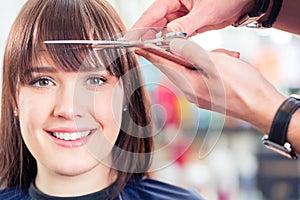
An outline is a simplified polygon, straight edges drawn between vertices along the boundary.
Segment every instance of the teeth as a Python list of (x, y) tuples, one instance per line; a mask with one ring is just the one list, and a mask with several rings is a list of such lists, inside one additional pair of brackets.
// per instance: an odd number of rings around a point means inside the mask
[(52, 135), (60, 139), (69, 141), (70, 140), (76, 140), (87, 136), (92, 132), (90, 131), (86, 131), (84, 132), (77, 132), (71, 133), (59, 132), (55, 132), (51, 133), (54, 134)]

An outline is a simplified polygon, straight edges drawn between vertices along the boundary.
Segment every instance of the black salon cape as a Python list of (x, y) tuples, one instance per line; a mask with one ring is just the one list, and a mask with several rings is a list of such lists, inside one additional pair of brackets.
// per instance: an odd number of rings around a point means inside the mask
[[(125, 186), (117, 200), (204, 200), (196, 191), (187, 189), (169, 184), (159, 181), (148, 178), (145, 178), (138, 182), (130, 182)], [(0, 200), (34, 200), (29, 194), (28, 189), (24, 190), (15, 189), (13, 188), (4, 190), (0, 190)], [(53, 197), (44, 197), (40, 196), (38, 200), (50, 199), (57, 200), (89, 200), (96, 199), (88, 195), (77, 197), (69, 197), (65, 198)]]

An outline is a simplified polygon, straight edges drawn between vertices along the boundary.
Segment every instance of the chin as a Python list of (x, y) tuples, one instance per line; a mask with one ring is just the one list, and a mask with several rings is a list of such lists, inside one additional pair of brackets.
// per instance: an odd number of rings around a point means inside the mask
[(53, 170), (55, 174), (62, 176), (71, 176), (69, 177), (79, 176), (84, 174), (88, 174), (90, 172), (95, 171), (98, 167), (99, 169), (101, 165), (102, 164), (95, 160), (90, 161), (84, 160), (79, 161), (77, 160), (72, 162), (71, 160), (67, 160), (69, 161), (65, 161), (58, 166), (56, 165), (60, 163), (56, 163), (55, 166), (51, 169)]
[(55, 169), (55, 174), (59, 175), (57, 176), (68, 177), (76, 177), (84, 174), (88, 172), (90, 170), (86, 169), (57, 169), (56, 171)]

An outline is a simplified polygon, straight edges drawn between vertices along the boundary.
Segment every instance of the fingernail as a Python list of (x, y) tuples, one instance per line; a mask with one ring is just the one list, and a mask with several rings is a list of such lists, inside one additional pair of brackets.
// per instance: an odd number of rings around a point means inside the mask
[(133, 51), (137, 54), (140, 54), (142, 51), (138, 48)]
[(167, 25), (167, 29), (170, 31), (178, 32), (182, 32), (183, 30), (183, 26), (182, 28), (181, 24), (175, 22), (171, 22)]
[(240, 52), (234, 52), (234, 56), (239, 59), (240, 57)]
[(172, 52), (176, 53), (180, 53), (185, 45), (185, 40), (181, 39), (173, 39), (170, 43), (170, 48)]

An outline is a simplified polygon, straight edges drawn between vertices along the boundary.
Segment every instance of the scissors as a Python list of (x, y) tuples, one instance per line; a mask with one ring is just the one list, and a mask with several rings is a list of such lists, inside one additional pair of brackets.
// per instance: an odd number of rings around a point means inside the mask
[[(196, 68), (194, 64), (180, 57), (173, 54), (169, 50), (169, 44), (171, 40), (176, 38), (187, 39), (187, 33), (183, 32), (172, 32), (164, 33), (161, 31), (157, 32), (154, 37), (155, 38), (141, 37), (137, 40), (128, 40), (128, 35), (124, 37), (120, 37), (119, 39), (115, 40), (48, 40), (43, 42), (46, 44), (74, 44), (91, 45), (93, 49), (99, 50), (103, 49), (112, 48), (141, 48), (149, 52), (186, 67), (195, 70)], [(130, 34), (129, 37), (130, 39)]]

